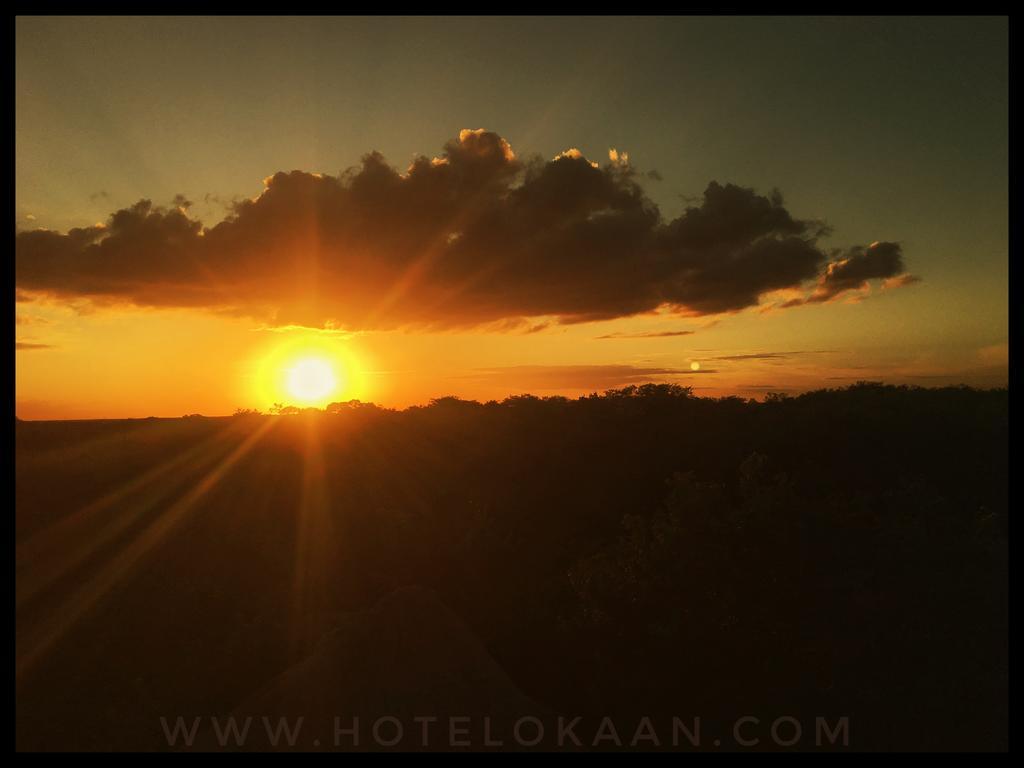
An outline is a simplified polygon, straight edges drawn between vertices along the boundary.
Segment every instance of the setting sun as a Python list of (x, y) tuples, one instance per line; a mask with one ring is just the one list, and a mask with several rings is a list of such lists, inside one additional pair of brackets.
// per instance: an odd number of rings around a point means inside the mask
[(354, 356), (343, 340), (312, 337), (303, 335), (271, 347), (254, 360), (248, 393), (243, 395), (244, 401), (262, 410), (276, 405), (323, 408), (335, 401), (365, 398), (367, 394), (363, 379), (363, 361)]
[(286, 374), (286, 387), (289, 394), (302, 404), (311, 404), (318, 403), (338, 391), (339, 387), (338, 378), (330, 362), (322, 358), (311, 357), (301, 359), (289, 367)]

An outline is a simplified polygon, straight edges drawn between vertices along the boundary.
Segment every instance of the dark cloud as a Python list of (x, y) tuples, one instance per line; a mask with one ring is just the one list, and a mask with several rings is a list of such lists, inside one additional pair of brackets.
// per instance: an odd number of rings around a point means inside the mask
[(527, 318), (519, 317), (502, 319), (497, 321), (485, 323), (480, 326), (483, 331), (494, 333), (504, 333), (526, 335), (538, 333), (548, 329), (553, 325), (549, 322), (531, 322)]
[(833, 352), (833, 350), (813, 350), (811, 351), (764, 352), (719, 356), (712, 357), (707, 359), (723, 361), (787, 359), (801, 355), (828, 354)]
[(665, 378), (717, 373), (709, 369), (696, 371), (666, 367), (647, 367), (622, 364), (605, 365), (556, 365), (552, 366), (536, 365), (502, 367), (483, 369), (461, 377), (482, 382), (507, 380), (515, 387), (535, 390), (558, 389), (589, 389), (600, 390), (661, 380)]
[(632, 333), (626, 332), (615, 332), (596, 337), (594, 338), (600, 340), (611, 339), (628, 339), (651, 338), (676, 337), (685, 336), (694, 334), (693, 330), (676, 330), (674, 331), (657, 331)]
[(49, 349), (53, 348), (53, 345), (40, 343), (22, 342), (16, 342), (16, 351), (23, 351)]
[(876, 279), (890, 281), (894, 280), (903, 285), (920, 279), (915, 276), (904, 274), (901, 245), (894, 242), (876, 242), (866, 247), (860, 246), (850, 248), (838, 258), (830, 262), (822, 275), (814, 292), (806, 301), (813, 302), (828, 301), (846, 292), (865, 288), (870, 280)]
[(801, 297), (797, 297), (785, 301), (779, 304), (778, 307), (780, 309), (785, 309), (800, 306), (806, 303), (806, 299)]
[(765, 292), (801, 286), (817, 277), (830, 297), (873, 276), (891, 278), (902, 273), (901, 259), (861, 249), (822, 273), (828, 259), (817, 243), (824, 230), (819, 222), (794, 218), (777, 192), (765, 197), (748, 188), (711, 182), (698, 202), (668, 223), (645, 193), (625, 153), (610, 153), (610, 162), (600, 167), (573, 149), (550, 161), (518, 158), (504, 138), (484, 130), (464, 130), (435, 158), (419, 157), (401, 174), (376, 153), (366, 154), (360, 165), (336, 177), (297, 171), (270, 176), (260, 197), (235, 204), (225, 221), (207, 228), (189, 214), (191, 202), (181, 196), (165, 209), (145, 200), (114, 213), (105, 224), (61, 233), (41, 230), (16, 234), (16, 281), (19, 291), (149, 306), (195, 306), (246, 314), (270, 323), (369, 329), (406, 325), (455, 326), (544, 317), (564, 323), (623, 317), (667, 307), (687, 316), (728, 312), (756, 305)]

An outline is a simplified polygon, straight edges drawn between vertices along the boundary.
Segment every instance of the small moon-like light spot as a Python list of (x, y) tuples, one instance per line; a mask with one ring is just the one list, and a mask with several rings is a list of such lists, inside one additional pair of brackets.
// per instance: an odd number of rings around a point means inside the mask
[(693, 371), (698, 371), (700, 368), (700, 363), (695, 361), (690, 364), (690, 369)]

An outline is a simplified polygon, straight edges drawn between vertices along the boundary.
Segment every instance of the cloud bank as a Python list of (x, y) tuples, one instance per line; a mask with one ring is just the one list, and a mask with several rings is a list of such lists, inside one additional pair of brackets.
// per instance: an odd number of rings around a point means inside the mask
[(670, 377), (683, 377), (704, 376), (717, 373), (714, 369), (691, 370), (668, 367), (647, 367), (624, 364), (603, 365), (528, 365), (481, 369), (459, 378), (485, 383), (489, 382), (533, 390), (589, 389), (593, 391), (602, 390), (643, 383)]
[(54, 348), (50, 344), (27, 342), (16, 342), (16, 351), (26, 351), (48, 349)]
[(603, 167), (573, 148), (548, 161), (518, 158), (507, 141), (494, 132), (464, 129), (436, 158), (418, 157), (404, 173), (392, 168), (378, 152), (365, 155), (360, 165), (335, 177), (293, 170), (268, 177), (261, 196), (235, 204), (226, 220), (208, 228), (189, 215), (189, 201), (179, 197), (169, 208), (144, 200), (113, 213), (105, 224), (59, 232), (38, 230), (16, 234), (16, 286), (19, 291), (99, 303), (122, 302), (155, 307), (199, 307), (255, 317), (269, 323), (365, 330), (411, 325), (454, 327), (545, 316), (564, 323), (617, 318), (662, 309), (689, 316), (737, 311), (758, 304), (766, 292), (809, 287), (808, 297), (788, 303), (825, 302), (878, 278), (891, 287), (907, 282), (898, 243), (878, 243), (827, 254), (817, 242), (827, 233), (820, 222), (794, 218), (777, 192), (767, 196), (734, 184), (709, 183), (700, 202), (668, 222), (645, 192), (625, 153), (612, 152)]
[(676, 330), (674, 331), (660, 331), (638, 332), (633, 333), (627, 332), (615, 332), (594, 337), (599, 340), (616, 339), (666, 338), (667, 337), (677, 337), (691, 335), (695, 333), (693, 330)]

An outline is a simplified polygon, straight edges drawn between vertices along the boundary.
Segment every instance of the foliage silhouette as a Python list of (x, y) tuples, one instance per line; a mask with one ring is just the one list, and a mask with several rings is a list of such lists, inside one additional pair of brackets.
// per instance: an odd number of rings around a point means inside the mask
[[(46, 538), (62, 519), (200, 445), (228, 454), (269, 420), (275, 422), (144, 561), (74, 625), (18, 685), (18, 746), (161, 748), (155, 724), (162, 713), (227, 712), (309, 654), (347, 612), (365, 610), (396, 589), (412, 585), (430, 589), (469, 627), (524, 694), (559, 713), (637, 716), (701, 714), (710, 733), (742, 715), (849, 716), (852, 746), (862, 749), (1003, 749), (1007, 743), (1008, 649), (1008, 391), (960, 388), (924, 389), (863, 382), (847, 388), (755, 401), (696, 398), (688, 387), (650, 384), (574, 399), (519, 396), (485, 404), (448, 397), (399, 412), (352, 400), (300, 419), (250, 418), (16, 423), (16, 533), (19, 549)], [(58, 612), (68, 591), (100, 573), (119, 545), (115, 539), (17, 608), (19, 638)], [(127, 497), (114, 503), (108, 520), (127, 520), (123, 541), (163, 514), (205, 476), (185, 463), (142, 500)], [(93, 532), (58, 542), (53, 557), (70, 556)], [(298, 552), (309, 574), (297, 603)], [(19, 559), (18, 581), (32, 576), (33, 561)], [(322, 466), (321, 487), (310, 486), (310, 466)]]

